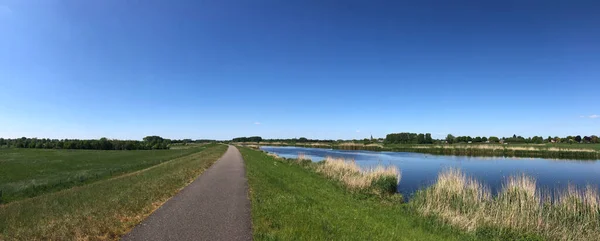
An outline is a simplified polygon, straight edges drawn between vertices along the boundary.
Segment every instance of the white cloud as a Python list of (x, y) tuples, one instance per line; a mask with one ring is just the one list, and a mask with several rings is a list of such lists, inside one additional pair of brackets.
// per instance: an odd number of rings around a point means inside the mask
[(360, 133), (361, 131), (360, 130), (356, 130), (356, 133)]
[(590, 115), (589, 118), (595, 119), (596, 118), (600, 118), (600, 115), (599, 115), (593, 114), (595, 115)]
[(261, 125), (261, 123), (259, 122), (254, 122), (254, 125)]

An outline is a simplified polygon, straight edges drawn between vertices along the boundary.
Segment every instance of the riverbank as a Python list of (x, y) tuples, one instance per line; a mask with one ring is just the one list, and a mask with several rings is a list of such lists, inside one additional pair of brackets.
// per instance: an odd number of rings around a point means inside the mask
[(253, 236), (254, 240), (475, 240), (473, 236), (447, 226), (437, 225), (431, 219), (424, 219), (410, 213), (409, 207), (398, 202), (383, 201), (379, 198), (348, 190), (344, 185), (306, 167), (300, 162), (270, 156), (263, 152), (246, 148), (239, 148), (245, 161), (250, 189), (250, 194), (252, 209)]
[[(600, 199), (597, 189), (590, 187), (579, 189), (573, 187), (563, 190), (554, 190), (557, 195), (551, 198), (536, 187), (535, 179), (522, 175), (507, 178), (502, 191), (496, 195), (492, 195), (485, 185), (453, 169), (442, 172), (434, 184), (418, 192), (409, 203), (404, 203), (387, 195), (367, 195), (353, 190), (337, 179), (318, 171), (320, 165), (325, 165), (329, 160), (319, 163), (302, 162), (297, 159), (285, 159), (258, 151), (242, 148), (242, 152), (247, 163), (251, 189), (256, 239), (283, 239), (302, 234), (299, 229), (312, 233), (321, 228), (318, 224), (335, 220), (343, 223), (334, 223), (349, 239), (363, 239), (367, 237), (364, 230), (382, 226), (388, 226), (376, 239), (428, 239), (432, 237), (406, 236), (402, 234), (414, 232), (419, 233), (424, 230), (430, 234), (447, 234), (449, 239), (496, 240), (589, 240), (600, 235), (599, 213)], [(375, 218), (381, 211), (387, 212), (386, 217), (400, 222), (408, 220), (416, 224), (409, 226), (393, 227), (386, 223), (386, 219), (379, 220)], [(329, 237), (327, 231), (320, 236), (307, 236), (306, 239), (323, 239), (338, 237), (339, 233), (332, 233)], [(356, 205), (368, 210), (360, 210), (360, 215), (351, 215)], [(359, 223), (359, 227), (342, 222)], [(344, 195), (344, 201), (336, 200)], [(351, 217), (335, 217), (344, 214)], [(323, 213), (331, 210), (335, 214)], [(273, 221), (278, 225), (272, 226)], [(282, 227), (285, 231), (280, 233)]]
[(522, 157), (541, 158), (564, 159), (589, 160), (600, 160), (600, 144), (498, 144), (395, 144), (386, 145), (379, 143), (375, 144), (349, 143), (336, 143), (332, 144), (320, 143), (295, 143), (293, 144), (281, 142), (246, 142), (244, 143), (233, 143), (237, 145), (254, 146), (289, 146), (319, 148), (347, 150), (391, 151), (396, 152), (409, 152), (439, 155), (472, 156), (511, 157)]

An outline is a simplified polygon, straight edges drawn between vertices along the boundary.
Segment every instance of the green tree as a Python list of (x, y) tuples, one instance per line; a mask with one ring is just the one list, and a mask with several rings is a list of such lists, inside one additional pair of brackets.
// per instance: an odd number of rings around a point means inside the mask
[(455, 138), (452, 134), (448, 134), (446, 138), (447, 143), (452, 144), (454, 143), (455, 139)]
[(429, 144), (433, 144), (433, 140), (430, 133), (426, 133), (425, 136), (425, 143)]

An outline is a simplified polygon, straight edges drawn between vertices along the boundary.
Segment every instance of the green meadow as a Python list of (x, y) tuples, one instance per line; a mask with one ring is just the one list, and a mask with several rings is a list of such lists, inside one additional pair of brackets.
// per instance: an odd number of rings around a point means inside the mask
[(204, 147), (194, 146), (194, 148), (167, 150), (142, 150), (120, 151), (96, 150), (66, 150), (44, 149), (0, 148), (0, 203), (6, 203), (36, 196), (90, 183), (142, 169), (170, 160), (200, 151)]
[[(53, 192), (39, 193), (36, 197), (17, 200), (0, 206), (0, 240), (115, 240), (127, 232), (167, 200), (188, 184), (220, 158), (227, 149), (225, 145), (211, 144), (185, 152), (155, 152), (151, 151), (135, 152), (124, 151), (117, 153), (103, 151), (82, 153), (63, 150), (55, 152), (25, 152), (31, 157), (39, 155), (47, 157), (50, 153), (54, 156), (43, 160), (61, 160), (57, 156), (68, 156), (71, 163), (76, 163), (77, 168), (69, 169), (71, 174), (79, 173), (83, 170), (96, 170), (90, 167), (101, 168), (104, 164), (104, 169), (121, 168), (122, 172), (109, 174), (113, 176), (75, 187)], [(29, 173), (29, 180), (36, 177), (36, 173), (50, 172), (48, 167), (38, 167), (36, 172)], [(102, 155), (87, 165), (84, 160), (93, 160), (90, 154)], [(28, 150), (10, 150), (5, 153), (21, 153)], [(11, 154), (19, 157), (20, 162), (27, 162), (22, 155)], [(35, 167), (34, 163), (20, 164), (24, 166)], [(28, 180), (26, 174), (21, 174), (22, 180)], [(51, 167), (58, 164), (51, 162), (46, 165)], [(136, 164), (127, 165), (130, 161)], [(135, 160), (122, 159), (128, 157)]]

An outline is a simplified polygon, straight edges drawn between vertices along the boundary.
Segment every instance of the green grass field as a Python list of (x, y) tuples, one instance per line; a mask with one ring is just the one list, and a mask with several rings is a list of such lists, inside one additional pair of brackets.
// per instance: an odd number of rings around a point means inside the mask
[(467, 235), (446, 226), (439, 225), (433, 220), (421, 218), (413, 214), (406, 204), (384, 202), (376, 198), (371, 198), (347, 191), (343, 186), (321, 175), (295, 164), (268, 156), (264, 153), (246, 148), (240, 148), (246, 165), (250, 188), (252, 205), (253, 236), (255, 240), (466, 240), (475, 239), (475, 236)]
[(188, 155), (203, 149), (197, 145), (192, 148), (169, 150), (145, 150), (123, 151), (91, 150), (57, 150), (35, 149), (0, 149), (0, 189), (3, 195), (0, 199), (4, 203), (31, 197), (89, 183), (130, 172), (139, 170), (179, 157)]
[[(188, 184), (209, 167), (226, 151), (227, 146), (223, 145), (212, 144), (202, 147), (202, 151), (195, 150), (188, 155), (163, 162), (148, 168), (89, 184), (0, 205), (0, 240), (113, 240), (117, 239), (146, 217), (154, 210)], [(71, 154), (65, 154), (71, 156), (73, 162), (78, 163)], [(150, 157), (152, 152), (147, 153)]]

